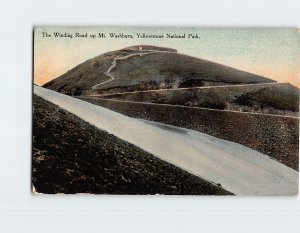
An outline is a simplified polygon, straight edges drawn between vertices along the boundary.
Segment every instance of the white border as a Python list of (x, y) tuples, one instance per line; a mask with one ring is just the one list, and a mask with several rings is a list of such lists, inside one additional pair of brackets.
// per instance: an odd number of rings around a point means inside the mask
[(30, 192), (31, 139), (31, 94), (32, 72), (32, 28), (37, 25), (130, 25), (153, 26), (245, 26), (260, 27), (265, 26), (300, 27), (300, 2), (288, 0), (282, 1), (259, 0), (245, 1), (241, 0), (221, 1), (214, 0), (198, 1), (187, 0), (183, 1), (160, 0), (145, 1), (131, 0), (89, 1), (85, 0), (20, 1), (1, 2), (0, 52), (1, 64), (0, 72), (1, 82), (0, 93), (1, 101), (0, 180), (0, 232), (90, 232), (179, 232), (286, 232), (299, 231), (300, 208), (299, 197), (281, 198), (182, 197), (148, 196), (104, 196), (82, 195), (73, 196), (61, 195), (51, 196), (43, 195), (33, 196)]

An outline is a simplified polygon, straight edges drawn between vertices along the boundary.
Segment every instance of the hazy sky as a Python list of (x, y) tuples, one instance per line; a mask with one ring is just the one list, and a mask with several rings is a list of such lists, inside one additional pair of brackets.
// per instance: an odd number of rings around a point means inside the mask
[[(282, 82), (288, 82), (299, 87), (300, 57), (300, 44), (299, 29), (257, 29), (227, 28), (207, 28), (153, 27), (69, 27), (40, 27), (35, 29), (34, 42), (34, 83), (43, 84), (57, 77), (86, 60), (106, 52), (123, 48), (131, 45), (144, 44), (162, 46), (174, 48), (180, 53), (212, 61), (257, 74)], [(138, 38), (136, 33), (145, 33), (151, 35), (164, 35), (164, 39), (148, 38)], [(120, 33), (133, 35), (133, 38), (110, 38), (109, 33)], [(54, 37), (54, 32), (58, 32), (71, 34), (74, 38), (64, 37)], [(166, 38), (166, 34), (176, 35), (181, 35), (185, 33), (186, 39), (172, 38)], [(75, 37), (75, 33), (88, 33), (88, 38), (79, 38)], [(107, 38), (91, 38), (90, 35), (98, 35), (98, 33), (104, 33)], [(197, 34), (200, 38), (195, 39), (187, 38), (189, 34)], [(43, 36), (43, 32), (46, 32), (52, 36), (48, 37)]]

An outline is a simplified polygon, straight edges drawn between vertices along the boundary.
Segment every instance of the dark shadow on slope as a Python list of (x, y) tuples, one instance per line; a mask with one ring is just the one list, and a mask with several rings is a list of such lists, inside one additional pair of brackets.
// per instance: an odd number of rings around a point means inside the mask
[(204, 180), (166, 162), (118, 138), (87, 123), (76, 116), (34, 95), (33, 100), (34, 115), (33, 113), (33, 141), (32, 174), (32, 183), (38, 193), (82, 193), (105, 194), (162, 194), (177, 195), (181, 194), (192, 195), (232, 195), (219, 186)]

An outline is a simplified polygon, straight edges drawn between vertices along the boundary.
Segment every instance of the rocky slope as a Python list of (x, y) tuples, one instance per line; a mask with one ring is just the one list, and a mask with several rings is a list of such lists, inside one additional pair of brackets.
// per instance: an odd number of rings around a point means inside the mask
[(295, 117), (278, 116), (255, 114), (250, 114), (226, 111), (203, 109), (165, 105), (117, 101), (108, 99), (82, 97), (83, 100), (108, 108), (112, 110), (126, 115), (132, 117), (155, 121), (199, 131), (213, 136), (219, 138), (239, 143), (265, 154), (298, 171), (299, 157), (299, 119)]
[(192, 195), (198, 194), (205, 195), (231, 195), (231, 193), (215, 185), (157, 158), (150, 154), (120, 139), (85, 122), (76, 116), (34, 95), (33, 100), (33, 146), (32, 169), (32, 183), (36, 192), (43, 193), (83, 193), (106, 194), (182, 194)]
[(231, 110), (235, 111), (269, 113), (268, 114), (282, 115), (299, 116), (299, 89), (289, 84), (276, 84), (241, 85), (216, 87), (212, 87), (185, 89), (157, 90), (158, 91), (145, 91), (128, 93), (112, 94), (103, 95), (102, 98), (122, 100), (138, 102), (144, 102), (177, 105), (196, 107)]
[[(41, 87), (35, 86), (34, 91), (35, 94), (75, 115), (81, 119), (93, 125), (102, 131), (104, 130), (129, 143), (134, 147), (136, 146), (164, 161), (174, 165), (188, 172), (206, 180), (211, 181), (229, 191), (237, 195), (293, 195), (297, 193), (298, 189), (298, 172), (273, 159), (266, 155), (239, 144), (233, 142), (220, 139), (197, 131), (152, 121), (148, 121), (132, 118), (100, 106)], [(245, 136), (248, 136), (245, 131)]]

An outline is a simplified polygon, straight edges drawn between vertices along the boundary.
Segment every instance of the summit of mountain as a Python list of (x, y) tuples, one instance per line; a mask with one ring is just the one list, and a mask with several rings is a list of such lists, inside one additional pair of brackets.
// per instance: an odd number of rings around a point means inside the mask
[(90, 59), (78, 65), (57, 78), (45, 84), (44, 87), (69, 95), (85, 95), (109, 93), (128, 91), (162, 89), (196, 87), (203, 86), (211, 86), (245, 84), (268, 83), (274, 83), (275, 81), (264, 77), (206, 60), (178, 53), (176, 49), (147, 45), (136, 45), (105, 53)]

